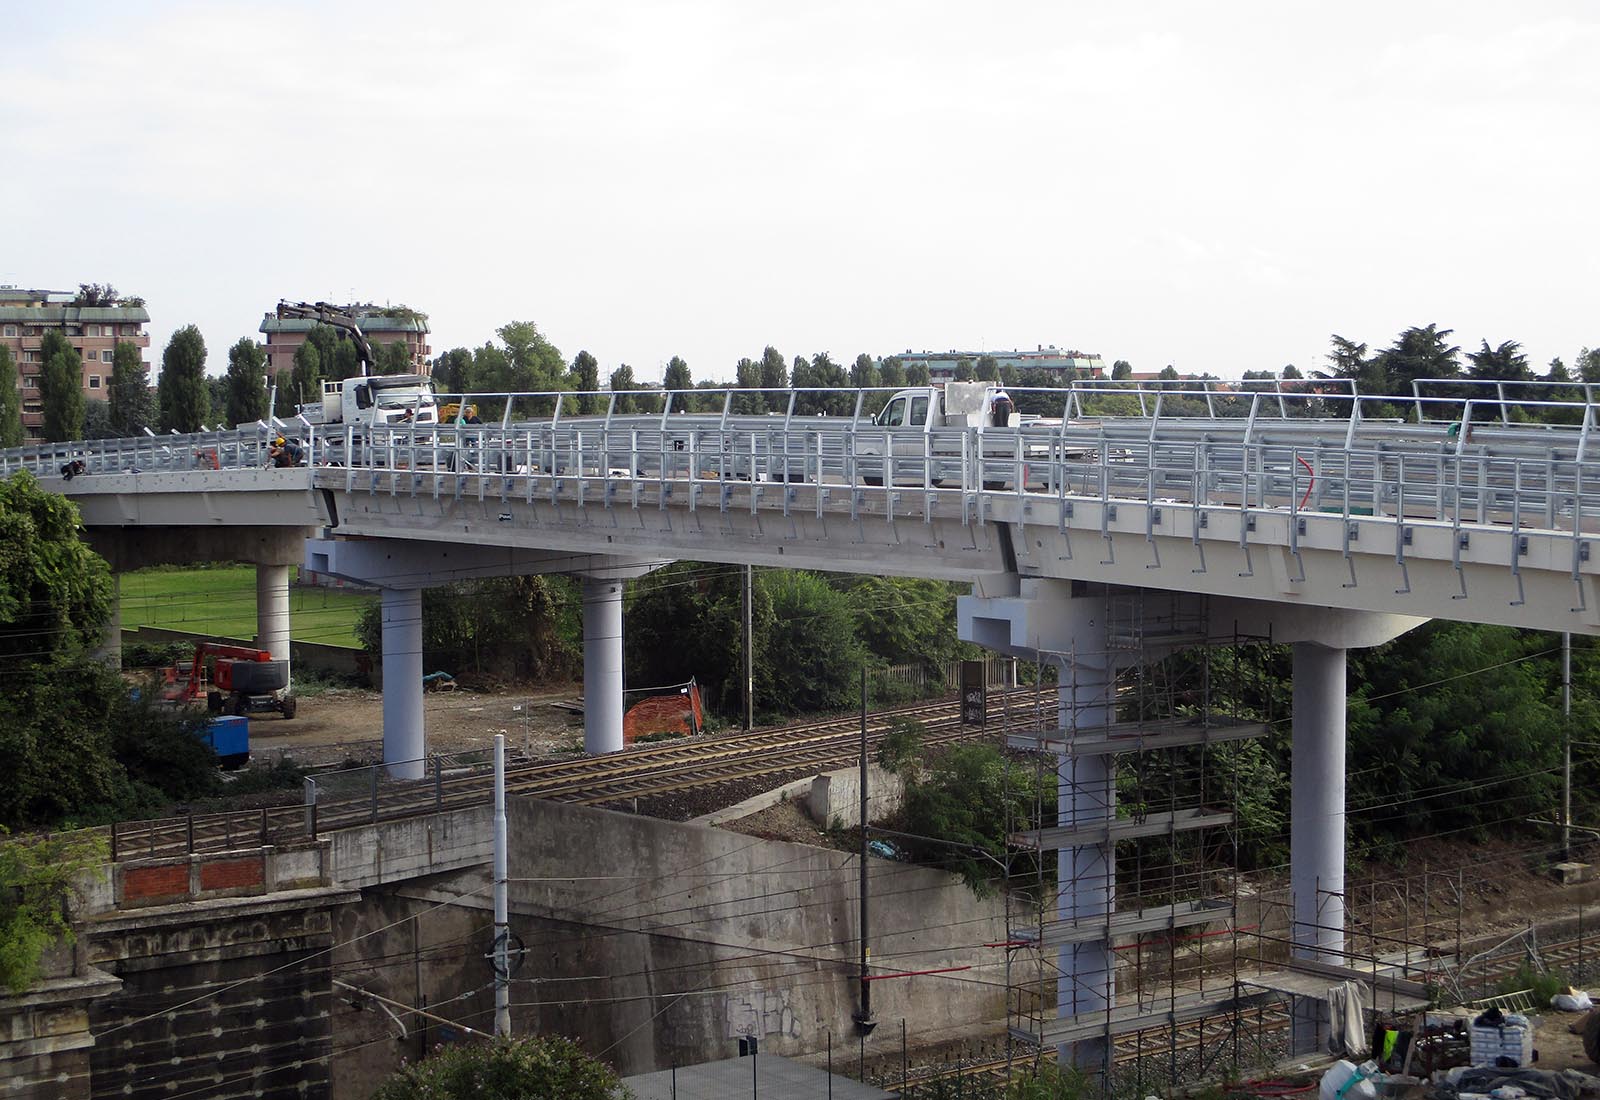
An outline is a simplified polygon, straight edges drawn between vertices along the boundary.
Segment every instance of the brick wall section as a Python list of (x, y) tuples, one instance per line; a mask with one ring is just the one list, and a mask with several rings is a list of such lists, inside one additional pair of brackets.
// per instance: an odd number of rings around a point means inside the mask
[(200, 887), (202, 891), (226, 890), (260, 886), (264, 885), (265, 879), (263, 859), (259, 856), (203, 862), (200, 867)]
[(189, 865), (187, 861), (182, 863), (134, 868), (128, 869), (124, 875), (122, 897), (128, 901), (187, 896), (189, 892), (190, 874)]

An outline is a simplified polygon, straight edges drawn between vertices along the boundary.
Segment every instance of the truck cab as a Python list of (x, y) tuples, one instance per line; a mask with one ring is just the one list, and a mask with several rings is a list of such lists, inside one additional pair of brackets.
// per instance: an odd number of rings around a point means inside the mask
[(323, 408), (324, 422), (367, 425), (433, 424), (437, 422), (437, 409), (432, 380), (419, 374), (357, 377), (324, 383)]
[[(896, 484), (922, 484), (925, 474), (929, 484), (938, 485), (956, 477), (962, 448), (961, 434), (970, 429), (1016, 428), (1019, 424), (1001, 385), (989, 382), (952, 382), (939, 386), (915, 387), (897, 391), (871, 423), (875, 429), (858, 433), (855, 454), (862, 462), (862, 480), (868, 484), (882, 484), (887, 475)], [(1014, 454), (1014, 447), (995, 442), (996, 454)], [(888, 455), (894, 457), (892, 462), (871, 461)]]

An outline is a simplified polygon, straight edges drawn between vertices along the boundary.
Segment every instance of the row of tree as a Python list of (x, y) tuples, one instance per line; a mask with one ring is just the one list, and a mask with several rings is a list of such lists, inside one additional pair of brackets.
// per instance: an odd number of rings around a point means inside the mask
[[(206, 375), (207, 347), (198, 328), (190, 324), (176, 331), (164, 348), (159, 376), (153, 387), (139, 347), (129, 340), (116, 343), (104, 401), (86, 399), (83, 388), (84, 363), (80, 353), (61, 332), (48, 332), (41, 338), (39, 385), (43, 437), (48, 442), (136, 436), (145, 430), (193, 432), (212, 425), (232, 427), (265, 419), (269, 405), (266, 355), (261, 345), (246, 336), (229, 348), (227, 372), (221, 376)], [(296, 352), (292, 374), (279, 385), (276, 412), (280, 417), (293, 415), (297, 401), (319, 398), (323, 377), (346, 378), (359, 373), (359, 357), (352, 339), (330, 326), (318, 324)], [(17, 365), (8, 348), (0, 345), (0, 446), (19, 446), (24, 437)], [(404, 342), (381, 344), (374, 352), (376, 370), (387, 375), (411, 370), (410, 354)]]
[[(918, 664), (936, 674), (947, 660), (967, 650), (956, 639), (953, 585), (939, 581), (758, 569), (752, 584), (753, 661), (759, 711), (774, 718), (850, 707), (856, 698), (863, 666)], [(492, 578), (427, 590), (423, 599), (424, 660), (427, 665), (486, 680), (565, 679), (581, 670), (581, 591), (569, 577)], [(698, 680), (713, 711), (729, 718), (743, 712), (743, 568), (681, 560), (628, 585), (625, 642), (628, 685), (649, 686)], [(381, 653), (380, 611), (374, 606), (359, 621), (356, 634), (370, 652)]]

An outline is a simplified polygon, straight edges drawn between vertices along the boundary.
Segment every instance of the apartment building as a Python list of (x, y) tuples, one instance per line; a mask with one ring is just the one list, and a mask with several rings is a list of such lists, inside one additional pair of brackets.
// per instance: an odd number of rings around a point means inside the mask
[(9, 348), (17, 365), (24, 428), (28, 441), (41, 440), (43, 416), (39, 377), (43, 364), (40, 349), (45, 332), (60, 332), (82, 356), (81, 383), (87, 398), (103, 400), (107, 397), (116, 343), (126, 341), (137, 345), (143, 356), (151, 341), (146, 330), (150, 317), (143, 305), (77, 305), (77, 294), (0, 285), (0, 343)]
[[(407, 309), (383, 307), (370, 304), (355, 304), (343, 308), (355, 317), (375, 354), (381, 347), (398, 341), (404, 343), (414, 372), (421, 374), (430, 373), (431, 349), (426, 340), (430, 331), (425, 315)], [(259, 330), (265, 337), (268, 373), (275, 376), (280, 372), (292, 370), (295, 353), (317, 322), (308, 319), (279, 318), (274, 311), (265, 314)]]
[(978, 358), (992, 356), (1002, 369), (1008, 366), (1021, 370), (1045, 370), (1071, 377), (1101, 378), (1106, 375), (1105, 361), (1099, 354), (1060, 349), (1054, 346), (1038, 345), (1034, 351), (1021, 349), (982, 351), (914, 352), (909, 349), (896, 357), (905, 367), (917, 364), (926, 366), (933, 381), (944, 381), (954, 378), (962, 361), (975, 366)]

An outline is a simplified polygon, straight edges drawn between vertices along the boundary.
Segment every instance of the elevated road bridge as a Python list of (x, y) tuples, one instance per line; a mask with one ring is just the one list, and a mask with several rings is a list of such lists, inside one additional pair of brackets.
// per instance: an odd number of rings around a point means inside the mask
[[(507, 409), (499, 423), (299, 430), (311, 463), (292, 469), (265, 469), (268, 428), (20, 448), (0, 453), (0, 473), (26, 469), (77, 501), (92, 539), (118, 568), (199, 555), (259, 562), (263, 639), (287, 641), (286, 566), (291, 562), (379, 587), (383, 603), (385, 761), (398, 778), (419, 778), (425, 751), (421, 701), (421, 589), (465, 577), (561, 572), (583, 577), (587, 749), (621, 748), (622, 585), (673, 558), (971, 581), (957, 611), (964, 639), (1061, 667), (1059, 719), (1033, 746), (1060, 756), (1062, 921), (1105, 931), (1061, 946), (1060, 1011), (1073, 1035), (1104, 1023), (1104, 1042), (1078, 1042), (1079, 1060), (1104, 1056), (1114, 1025), (1114, 753), (1145, 735), (1118, 724), (1114, 679), (1127, 663), (1232, 634), (1294, 644), (1293, 860), (1295, 935), (1304, 953), (1331, 963), (1342, 957), (1345, 656), (1435, 618), (1599, 634), (1600, 455), (1595, 455), (1596, 406), (1587, 387), (1541, 390), (1449, 381), (1420, 383), (1411, 398), (1371, 397), (1322, 383), (1245, 392), (1209, 385), (1169, 390), (1086, 383), (1044, 394), (1011, 390), (1019, 408), (1052, 402), (1059, 419), (1023, 417), (1008, 426), (888, 425), (864, 414), (887, 395), (862, 390), (585, 396), (605, 411), (579, 417), (571, 394), (480, 395)], [(653, 412), (627, 411), (622, 401), (654, 401)], [(1160, 737), (1211, 737), (1205, 726)], [(1537, 396), (1583, 392), (1580, 401)]]

